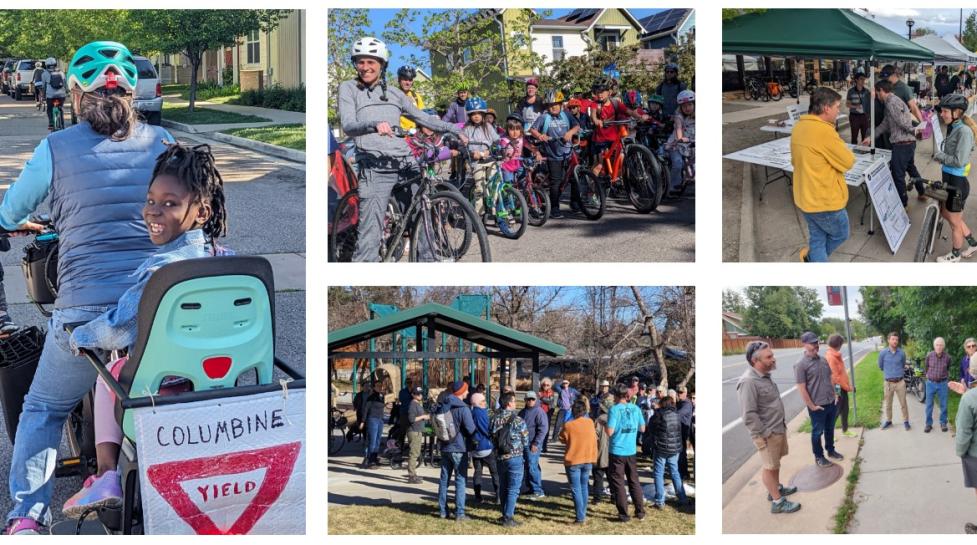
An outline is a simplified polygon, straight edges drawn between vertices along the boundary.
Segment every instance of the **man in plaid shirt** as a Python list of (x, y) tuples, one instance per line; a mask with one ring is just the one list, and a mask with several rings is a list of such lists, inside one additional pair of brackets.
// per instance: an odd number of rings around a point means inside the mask
[(926, 357), (925, 363), (926, 387), (926, 425), (924, 431), (929, 434), (933, 427), (933, 396), (938, 394), (940, 402), (940, 425), (943, 432), (948, 432), (948, 412), (947, 408), (948, 396), (948, 373), (950, 361), (950, 356), (945, 350), (945, 342), (942, 337), (938, 337), (933, 342), (934, 351), (930, 352)]

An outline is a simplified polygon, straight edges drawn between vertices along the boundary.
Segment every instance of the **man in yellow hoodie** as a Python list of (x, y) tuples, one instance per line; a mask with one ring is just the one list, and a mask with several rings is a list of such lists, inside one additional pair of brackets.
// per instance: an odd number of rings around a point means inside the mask
[(842, 97), (832, 89), (823, 87), (815, 90), (810, 99), (809, 113), (801, 116), (792, 131), (791, 140), (792, 165), (794, 170), (793, 187), (793, 196), (795, 204), (803, 213), (809, 227), (809, 246), (801, 250), (801, 260), (807, 262), (826, 262), (829, 255), (849, 237), (849, 222), (846, 208), (848, 200), (848, 189), (844, 175), (854, 164), (854, 154), (845, 144), (837, 132), (835, 123), (840, 111)]
[[(422, 98), (413, 88), (414, 81), (416, 77), (416, 69), (410, 65), (405, 65), (398, 68), (398, 84), (400, 88), (408, 98), (414, 102), (418, 109), (424, 110), (424, 103)], [(415, 123), (406, 117), (402, 116), (400, 122), (403, 130), (407, 131), (416, 127)]]

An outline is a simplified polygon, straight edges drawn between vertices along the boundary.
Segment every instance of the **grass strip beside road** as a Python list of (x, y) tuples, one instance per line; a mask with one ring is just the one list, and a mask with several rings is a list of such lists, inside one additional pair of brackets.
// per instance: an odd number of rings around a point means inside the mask
[[(884, 382), (883, 375), (877, 364), (878, 352), (871, 352), (856, 364), (855, 377), (855, 397), (857, 401), (857, 419), (851, 416), (853, 408), (852, 397), (849, 398), (849, 428), (862, 427), (868, 429), (877, 428), (880, 424), (880, 416), (882, 405), (884, 389)], [(808, 418), (798, 430), (803, 433), (809, 433), (811, 429), (811, 424)], [(841, 428), (841, 419), (837, 417), (835, 428)]]
[(229, 112), (220, 111), (201, 107), (198, 104), (193, 113), (189, 113), (187, 106), (179, 106), (164, 102), (163, 107), (163, 119), (175, 122), (192, 125), (211, 124), (227, 124), (268, 122), (272, 120), (266, 118), (250, 115), (245, 115)]
[[(633, 518), (629, 523), (618, 522), (616, 509), (611, 501), (605, 501), (588, 507), (587, 521), (583, 526), (573, 525), (574, 507), (568, 490), (565, 495), (540, 498), (521, 497), (516, 506), (516, 519), (521, 525), (511, 529), (502, 527), (498, 522), (500, 511), (497, 505), (490, 503), (475, 504), (469, 495), (466, 507), (467, 522), (456, 523), (452, 518), (439, 519), (437, 502), (431, 500), (376, 506), (363, 505), (347, 506), (329, 505), (329, 533), (353, 535), (374, 534), (426, 534), (460, 536), (476, 534), (481, 535), (500, 534), (544, 536), (558, 534), (570, 535), (617, 534), (638, 535), (661, 534), (681, 534), (690, 535), (695, 533), (694, 505), (680, 507), (669, 501), (661, 511), (651, 508), (651, 504), (646, 505), (647, 517), (642, 521)], [(449, 509), (453, 513), (454, 504), (449, 496)]]
[(253, 128), (245, 128), (231, 129), (220, 132), (226, 134), (258, 141), (301, 151), (305, 151), (306, 141), (306, 128), (304, 124), (284, 124)]

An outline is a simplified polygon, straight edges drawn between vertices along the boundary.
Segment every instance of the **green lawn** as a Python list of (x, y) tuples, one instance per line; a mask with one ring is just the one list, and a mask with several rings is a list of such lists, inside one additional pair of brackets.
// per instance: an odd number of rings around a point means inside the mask
[(186, 84), (167, 84), (161, 86), (161, 90), (164, 95), (178, 93), (182, 93), (190, 87)]
[[(558, 534), (582, 535), (597, 534), (627, 534), (631, 536), (657, 534), (695, 534), (694, 505), (680, 507), (669, 501), (661, 512), (647, 505), (647, 517), (642, 521), (633, 519), (628, 523), (618, 522), (616, 508), (609, 500), (589, 507), (587, 522), (582, 526), (572, 525), (574, 508), (569, 494), (559, 496), (550, 496), (540, 499), (521, 497), (517, 503), (515, 519), (523, 524), (513, 529), (504, 528), (497, 522), (500, 515), (498, 507), (491, 503), (475, 504), (470, 495), (466, 505), (467, 522), (457, 523), (451, 519), (439, 519), (436, 501), (407, 502), (381, 506), (330, 506), (328, 521), (330, 534), (362, 535), (367, 534), (427, 534), (460, 536), (469, 535), (503, 534), (544, 536)], [(453, 510), (453, 501), (449, 494), (449, 508)]]
[(301, 151), (305, 151), (306, 139), (306, 128), (304, 124), (285, 124), (254, 128), (241, 128), (222, 131), (227, 134), (289, 148)]
[(244, 115), (199, 107), (195, 108), (194, 114), (189, 114), (187, 106), (179, 106), (164, 102), (163, 107), (163, 119), (186, 124), (222, 124), (269, 122), (270, 120), (266, 118), (250, 115)]
[[(851, 417), (853, 403), (850, 395), (849, 399), (849, 427), (877, 428), (880, 424), (880, 417), (883, 398), (883, 375), (877, 364), (878, 352), (872, 352), (864, 357), (855, 367), (855, 383), (858, 419)], [(800, 432), (810, 432), (811, 428), (810, 420), (806, 420), (800, 428)], [(836, 421), (836, 428), (841, 428), (841, 421), (839, 417)]]

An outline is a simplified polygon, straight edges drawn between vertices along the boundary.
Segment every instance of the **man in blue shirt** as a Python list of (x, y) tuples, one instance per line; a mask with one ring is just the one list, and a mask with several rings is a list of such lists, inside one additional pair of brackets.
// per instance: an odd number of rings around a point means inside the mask
[(627, 508), (629, 491), (635, 507), (635, 515), (638, 520), (645, 519), (644, 499), (643, 492), (639, 481), (636, 460), (638, 434), (646, 431), (640, 410), (637, 405), (629, 403), (628, 386), (619, 383), (614, 391), (615, 405), (610, 409), (606, 432), (609, 437), (609, 476), (611, 492), (614, 497), (620, 520), (627, 523), (630, 519)]
[(898, 397), (905, 429), (910, 430), (910, 425), (906, 400), (906, 385), (903, 379), (906, 362), (906, 355), (899, 346), (899, 336), (897, 332), (891, 332), (888, 337), (888, 349), (881, 351), (878, 357), (878, 364), (883, 373), (885, 381), (884, 390), (885, 421), (880, 429), (886, 430), (892, 426), (892, 408), (893, 392)]

